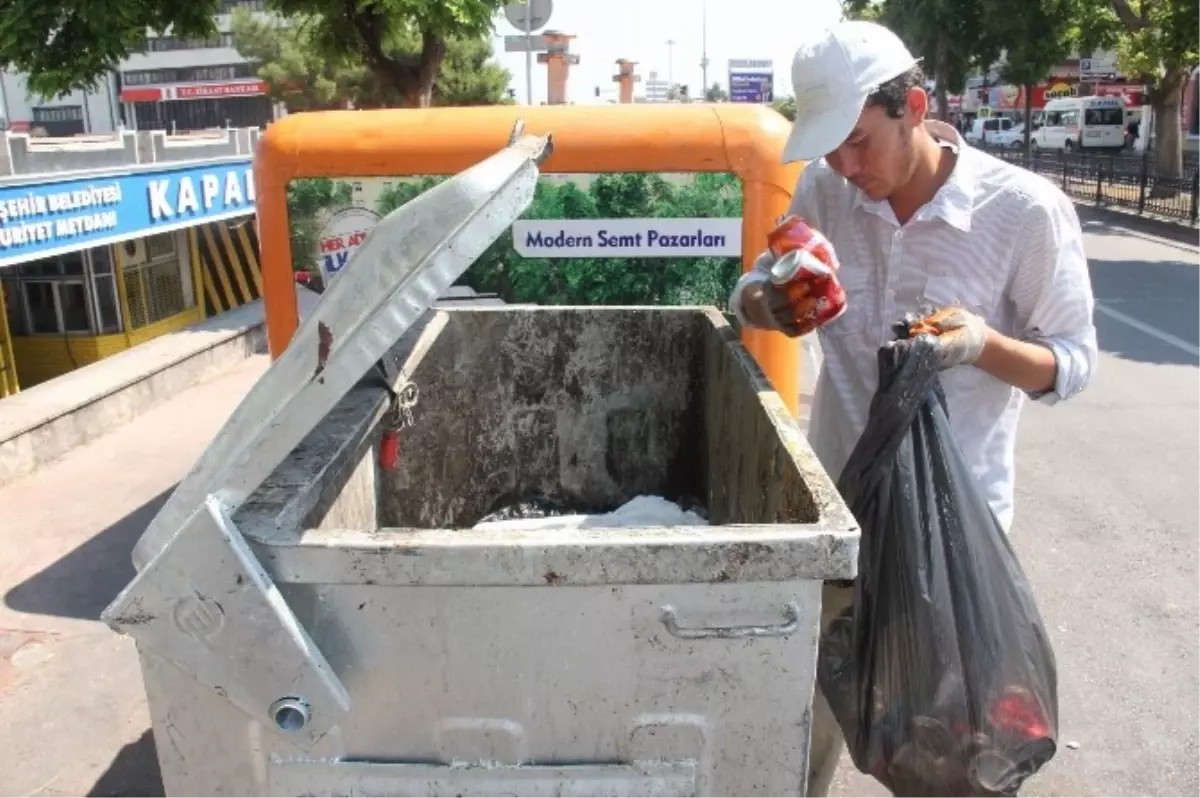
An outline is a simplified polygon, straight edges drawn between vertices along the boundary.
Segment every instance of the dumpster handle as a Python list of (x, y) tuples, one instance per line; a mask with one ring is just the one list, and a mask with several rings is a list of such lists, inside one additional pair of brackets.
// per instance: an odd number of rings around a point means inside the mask
[(789, 635), (798, 629), (801, 612), (796, 602), (789, 602), (784, 608), (785, 623), (771, 626), (758, 626), (710, 627), (684, 628), (679, 625), (674, 607), (667, 605), (662, 608), (660, 619), (672, 636), (688, 640), (712, 638), (721, 639), (733, 639), (763, 637), (779, 637)]

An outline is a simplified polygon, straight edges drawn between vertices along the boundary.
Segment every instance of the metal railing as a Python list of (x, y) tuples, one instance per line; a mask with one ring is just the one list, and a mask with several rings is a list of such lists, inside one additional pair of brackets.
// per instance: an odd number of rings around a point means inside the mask
[(1178, 220), (1196, 226), (1200, 201), (1200, 163), (1195, 153), (1184, 153), (1182, 173), (1171, 175), (1158, 174), (1155, 169), (1153, 153), (1133, 153), (1125, 151), (1099, 153), (1035, 150), (1028, 158), (1020, 147), (997, 148), (989, 147), (985, 151), (1006, 161), (1026, 167), (1055, 181), (1072, 198), (1093, 202), (1100, 206), (1115, 207), (1141, 215), (1154, 215)]

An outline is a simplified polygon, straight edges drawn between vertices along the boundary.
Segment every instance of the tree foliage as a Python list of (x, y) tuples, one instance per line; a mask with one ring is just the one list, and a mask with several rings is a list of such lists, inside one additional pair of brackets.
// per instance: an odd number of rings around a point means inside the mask
[(772, 104), (772, 108), (789, 120), (794, 122), (796, 117), (795, 100), (793, 96), (786, 96), (788, 97), (776, 98)]
[[(463, 76), (477, 63), (481, 38), (490, 33), (494, 16), (504, 0), (268, 0), (268, 8), (286, 17), (305, 20), (300, 40), (291, 43), (305, 47), (305, 53), (286, 52), (285, 65), (299, 75), (315, 75), (336, 85), (340, 80), (356, 78), (335, 72), (360, 65), (375, 78), (376, 90), (391, 95), (389, 105), (430, 106), (437, 76), (457, 45), (462, 68), (451, 83), (471, 85), (456, 88), (465, 97), (487, 92), (499, 75), (492, 69), (480, 82)], [(28, 72), (31, 91), (51, 98), (76, 88), (87, 88), (129, 56), (145, 51), (148, 31), (188, 39), (212, 38), (217, 32), (214, 19), (221, 0), (0, 0), (0, 66)], [(334, 89), (328, 84), (318, 87), (308, 100), (317, 100)], [(309, 61), (325, 59), (334, 76)]]
[(705, 91), (705, 100), (709, 102), (725, 102), (729, 100), (728, 93), (721, 87), (719, 83), (715, 82)]
[[(402, 104), (402, 97), (353, 53), (337, 58), (327, 57), (314, 40), (320, 29), (320, 20), (311, 17), (263, 18), (240, 9), (233, 17), (234, 44), (242, 55), (258, 62), (258, 75), (266, 82), (273, 97), (285, 103), (290, 111), (298, 111), (343, 106), (348, 102), (357, 108), (384, 107)], [(511, 73), (493, 61), (490, 40), (482, 36), (469, 37), (455, 36), (446, 40), (446, 54), (434, 83), (431, 99), (432, 105), (482, 105), (509, 103), (506, 91)]]
[(435, 80), (447, 55), (449, 41), (456, 38), (472, 40), (490, 33), (495, 13), (503, 4), (503, 0), (361, 0), (351, 3), (344, 0), (269, 0), (270, 7), (288, 17), (302, 17), (312, 21), (312, 42), (323, 57), (342, 63), (350, 59), (359, 60), (378, 80), (379, 85), (396, 95), (397, 104), (414, 107), (431, 106)]
[[(479, 291), (499, 293), (507, 301), (544, 304), (723, 304), (741, 271), (739, 258), (598, 258), (536, 259), (517, 256), (508, 230), (475, 262), (462, 281)], [(741, 191), (735, 176), (724, 174), (700, 174), (681, 184), (651, 173), (597, 175), (585, 189), (571, 181), (544, 179), (539, 181), (533, 202), (522, 218), (532, 219), (697, 218), (732, 218), (741, 216)], [(320, 211), (326, 214), (349, 202), (349, 185), (326, 180), (300, 180), (288, 187), (296, 268), (306, 268), (313, 250)], [(443, 177), (400, 179), (380, 193), (375, 210), (383, 216), (440, 183)], [(298, 239), (309, 236), (307, 244)]]
[(1080, 38), (1090, 45), (1115, 49), (1122, 72), (1147, 84), (1155, 121), (1156, 170), (1159, 174), (1176, 175), (1182, 171), (1181, 107), (1183, 90), (1191, 71), (1200, 59), (1200, 11), (1195, 0), (1078, 0), (1080, 9)]
[(290, 243), (294, 267), (298, 270), (304, 269), (315, 251), (322, 221), (321, 212), (350, 205), (353, 193), (351, 184), (326, 178), (314, 178), (293, 181), (288, 185), (287, 196), (288, 215), (290, 223)]
[(848, 18), (874, 21), (889, 27), (906, 43), (915, 56), (922, 58), (925, 72), (934, 79), (938, 113), (944, 120), (948, 114), (947, 95), (961, 90), (970, 71), (983, 60), (994, 61), (998, 53), (987, 33), (984, 10), (988, 2), (1004, 2), (1004, 0), (849, 0), (843, 7)]
[(29, 74), (29, 91), (47, 97), (55, 97), (75, 89), (88, 89), (126, 57), (146, 50), (147, 30), (164, 31), (171, 28), (172, 35), (186, 39), (211, 37), (216, 34), (213, 16), (219, 10), (219, 0), (181, 0), (177, 2), (162, 0), (0, 0), (0, 68), (12, 68)]

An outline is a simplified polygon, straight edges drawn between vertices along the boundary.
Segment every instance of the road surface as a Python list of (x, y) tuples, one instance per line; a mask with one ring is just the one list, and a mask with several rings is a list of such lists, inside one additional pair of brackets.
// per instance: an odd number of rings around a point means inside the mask
[[(1086, 393), (1066, 405), (1027, 408), (1020, 437), (1018, 507), (1013, 536), (1051, 630), (1060, 668), (1062, 740), (1072, 742), (1023, 792), (1028, 795), (1197, 795), (1200, 791), (1197, 773), (1197, 633), (1198, 436), (1200, 357), (1197, 250), (1089, 221), (1087, 243), (1098, 302), (1097, 323), (1102, 354), (1096, 379)], [(154, 511), (264, 365), (256, 358), (0, 492), (0, 763), (0, 795), (146, 795), (161, 790), (134, 648), (95, 619), (132, 575), (128, 552)], [(886, 795), (879, 785), (844, 766), (835, 785), (837, 795)]]

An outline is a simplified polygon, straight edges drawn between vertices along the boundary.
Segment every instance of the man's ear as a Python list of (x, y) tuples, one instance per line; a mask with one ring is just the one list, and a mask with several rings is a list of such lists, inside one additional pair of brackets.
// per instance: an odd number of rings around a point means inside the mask
[(906, 107), (907, 117), (914, 126), (921, 124), (925, 119), (929, 110), (929, 100), (927, 92), (922, 87), (913, 87), (909, 89), (906, 98)]

